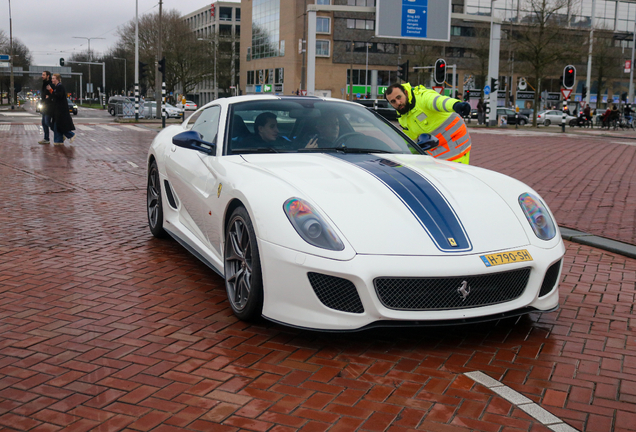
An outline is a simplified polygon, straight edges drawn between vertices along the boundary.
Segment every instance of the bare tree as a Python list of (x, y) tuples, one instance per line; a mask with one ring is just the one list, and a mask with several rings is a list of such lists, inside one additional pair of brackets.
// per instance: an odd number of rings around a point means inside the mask
[[(21, 67), (26, 70), (31, 64), (32, 56), (27, 46), (23, 44), (20, 40), (14, 37), (13, 40), (13, 67)], [(0, 53), (9, 53), (10, 49), (10, 42), (4, 31), (0, 29)], [(21, 89), (23, 85), (29, 82), (30, 78), (21, 74), (14, 74), (14, 87), (17, 89), (15, 95)], [(0, 82), (0, 95), (5, 89), (10, 90), (10, 75), (1, 77)]]
[(567, 29), (563, 22), (563, 16), (567, 16), (568, 0), (528, 0), (524, 9), (525, 16), (521, 21), (520, 25), (516, 27), (512, 34), (515, 45), (516, 59), (522, 62), (529, 71), (529, 75), (534, 83), (535, 92), (534, 101), (533, 125), (536, 126), (536, 121), (540, 95), (540, 87), (538, 83), (547, 76), (557, 74), (570, 58), (581, 58), (582, 48), (580, 37)]
[[(614, 40), (611, 32), (606, 33), (600, 32), (596, 32), (597, 37), (595, 37), (594, 46), (592, 76), (595, 76), (597, 83), (596, 87), (597, 101), (597, 107), (600, 105), (604, 91), (609, 83), (609, 79), (618, 79), (623, 77), (623, 57), (621, 47), (614, 47)], [(610, 93), (608, 90), (608, 106)]]
[[(186, 94), (194, 89), (197, 84), (201, 82), (210, 71), (211, 61), (211, 40), (200, 41), (175, 9), (162, 13), (162, 51), (166, 59), (166, 86), (168, 92), (173, 92), (177, 85), (181, 85), (182, 89)], [(156, 56), (159, 33), (159, 17), (157, 13), (143, 15), (139, 21), (139, 53), (140, 61), (147, 64), (147, 78), (144, 84), (154, 89), (161, 89), (160, 77), (155, 77)], [(121, 54), (126, 53), (125, 58), (134, 59), (135, 36), (135, 22), (131, 20), (119, 29), (118, 33), (120, 38), (114, 50)]]

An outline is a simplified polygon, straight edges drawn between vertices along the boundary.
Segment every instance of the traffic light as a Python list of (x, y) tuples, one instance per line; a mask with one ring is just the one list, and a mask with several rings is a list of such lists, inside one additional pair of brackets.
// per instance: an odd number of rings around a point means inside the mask
[(470, 98), (470, 92), (469, 90), (465, 90), (464, 93), (464, 99), (463, 97), (464, 102), (469, 102)]
[[(164, 56), (158, 63), (158, 71), (163, 75), (161, 76), (165, 76), (165, 63), (166, 61)], [(164, 80), (165, 82), (165, 79)]]
[(409, 65), (409, 61), (408, 59), (405, 63), (398, 65), (397, 76), (400, 80), (407, 82), (408, 82)]
[(587, 87), (584, 85), (583, 84), (582, 91), (582, 98), (586, 98), (587, 94)]
[(65, 63), (64, 58), (60, 58), (59, 61), (60, 66), (64, 66)]
[(563, 79), (563, 85), (566, 89), (570, 89), (574, 86), (576, 75), (576, 71), (574, 67), (574, 66), (569, 65), (564, 68)]
[(497, 92), (498, 90), (498, 84), (499, 82), (497, 78), (491, 77), (491, 92)]
[(435, 64), (434, 79), (437, 84), (444, 84), (446, 76), (446, 64), (445, 60), (441, 59), (438, 59)]
[(145, 70), (148, 64), (143, 62), (139, 61), (139, 81), (142, 81), (146, 76), (146, 70)]

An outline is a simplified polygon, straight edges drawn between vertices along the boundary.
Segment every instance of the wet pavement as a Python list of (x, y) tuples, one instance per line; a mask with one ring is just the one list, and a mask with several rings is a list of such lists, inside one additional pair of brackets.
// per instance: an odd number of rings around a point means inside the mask
[[(268, 431), (545, 431), (554, 430), (617, 431), (636, 430), (636, 371), (633, 304), (636, 287), (636, 259), (567, 240), (558, 311), (481, 324), (414, 329), (378, 329), (346, 334), (303, 331), (269, 323), (246, 324), (234, 318), (226, 301), (223, 281), (173, 240), (155, 240), (148, 231), (145, 208), (145, 156), (155, 131), (123, 124), (78, 124), (78, 138), (72, 147), (40, 146), (37, 125), (0, 124), (0, 199), (2, 203), (0, 247), (0, 426), (1, 430)], [(529, 184), (545, 198), (561, 226), (634, 245), (636, 204), (635, 147), (630, 140), (590, 135), (570, 137), (551, 132), (470, 129), (474, 140), (471, 164), (503, 172)], [(496, 381), (491, 385), (473, 380), (477, 371)]]

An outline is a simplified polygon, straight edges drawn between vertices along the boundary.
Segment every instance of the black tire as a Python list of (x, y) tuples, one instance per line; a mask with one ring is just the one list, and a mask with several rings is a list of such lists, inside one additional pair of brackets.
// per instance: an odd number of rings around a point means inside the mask
[(147, 211), (149, 228), (154, 237), (159, 238), (164, 238), (167, 234), (163, 228), (163, 211), (161, 189), (160, 178), (157, 165), (154, 160), (149, 167), (147, 189)]
[(578, 120), (574, 119), (569, 122), (569, 126), (572, 127), (577, 126), (577, 121)]
[(109, 112), (111, 116), (115, 116), (116, 113), (114, 108), (111, 108), (109, 111)]
[(549, 125), (550, 127), (551, 121), (549, 119), (545, 119), (544, 122), (544, 126), (548, 127)]
[(242, 206), (236, 208), (233, 212), (226, 227), (224, 253), (224, 267), (226, 291), (230, 305), (235, 315), (242, 320), (250, 322), (261, 317), (263, 304), (263, 285), (259, 251), (253, 225), (246, 209)]
[(521, 126), (525, 126), (526, 124), (526, 120), (522, 119), (520, 119), (518, 124)]

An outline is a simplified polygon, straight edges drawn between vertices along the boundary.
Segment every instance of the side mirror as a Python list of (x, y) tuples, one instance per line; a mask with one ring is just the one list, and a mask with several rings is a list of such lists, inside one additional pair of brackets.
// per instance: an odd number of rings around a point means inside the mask
[(203, 140), (199, 132), (195, 131), (186, 131), (178, 134), (174, 136), (172, 140), (173, 144), (179, 147), (200, 151), (209, 155), (216, 155), (216, 146), (214, 143), (210, 143)]
[(417, 144), (423, 151), (429, 150), (438, 146), (439, 142), (438, 138), (427, 133), (424, 133), (418, 136)]

